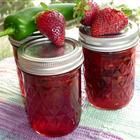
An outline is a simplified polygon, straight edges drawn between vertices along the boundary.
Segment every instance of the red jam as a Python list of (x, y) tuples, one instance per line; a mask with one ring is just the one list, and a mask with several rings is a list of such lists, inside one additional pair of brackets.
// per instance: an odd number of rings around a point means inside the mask
[(135, 69), (134, 71), (135, 59), (135, 47), (122, 51), (116, 52), (98, 52), (89, 50), (85, 48), (84, 49), (84, 53), (85, 59), (84, 63), (85, 71), (85, 76), (87, 89), (87, 95), (90, 102), (92, 104), (98, 108), (101, 108), (111, 110), (118, 109), (123, 107), (127, 105), (131, 99), (133, 95), (134, 85), (134, 77)]
[(42, 134), (53, 137), (66, 135), (67, 134), (73, 131), (78, 125), (80, 120), (81, 110), (81, 69), (79, 68), (64, 74), (53, 76), (41, 76), (33, 75), (23, 72), (24, 73), (24, 77), (26, 94), (26, 108), (31, 125), (33, 129)]

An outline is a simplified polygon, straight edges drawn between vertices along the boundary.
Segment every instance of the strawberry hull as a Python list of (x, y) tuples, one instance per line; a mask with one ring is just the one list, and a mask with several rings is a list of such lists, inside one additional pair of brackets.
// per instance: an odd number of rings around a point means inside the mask
[(80, 40), (82, 44), (83, 48), (84, 56), (85, 57), (84, 64), (85, 71), (84, 72), (86, 83), (86, 92), (90, 103), (94, 106), (101, 109), (112, 110), (120, 109), (120, 108), (124, 107), (129, 103), (133, 96), (134, 92), (134, 88), (135, 68), (135, 49), (138, 43), (139, 38), (138, 35), (138, 28), (136, 24), (130, 21), (128, 28), (128, 29), (117, 35), (103, 36), (99, 38), (91, 37), (90, 34), (90, 30), (85, 27), (80, 27)]

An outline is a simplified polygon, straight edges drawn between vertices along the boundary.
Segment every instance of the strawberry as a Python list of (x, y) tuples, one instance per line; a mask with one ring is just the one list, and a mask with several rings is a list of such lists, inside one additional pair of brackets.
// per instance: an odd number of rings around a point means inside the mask
[(65, 35), (65, 23), (64, 16), (60, 13), (56, 11), (52, 10), (53, 11), (50, 10), (46, 11), (45, 11), (39, 14), (36, 19), (37, 27), (40, 32), (44, 35), (48, 37), (56, 46), (60, 46), (64, 45)]
[(81, 21), (81, 24), (88, 26), (91, 26), (92, 24), (92, 23), (96, 17), (99, 11), (99, 7), (97, 3), (93, 2), (95, 3), (93, 3), (89, 1), (88, 0), (87, 6), (89, 7), (87, 11), (86, 9), (84, 12), (84, 16)]
[(106, 8), (102, 10), (98, 13), (98, 15), (94, 21), (93, 21), (91, 29), (91, 35), (94, 36), (107, 35), (112, 34), (116, 34), (118, 33), (125, 28), (128, 24), (128, 19), (126, 15), (121, 11), (107, 7), (109, 8)]

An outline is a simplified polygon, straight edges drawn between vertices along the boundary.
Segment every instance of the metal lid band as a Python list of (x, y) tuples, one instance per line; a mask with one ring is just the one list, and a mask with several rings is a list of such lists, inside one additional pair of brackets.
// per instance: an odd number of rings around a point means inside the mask
[(138, 33), (139, 31), (137, 24), (131, 21), (129, 21), (129, 24), (127, 28), (119, 34), (117, 35), (103, 36), (99, 38), (88, 35), (88, 31), (90, 30), (86, 30), (85, 27), (80, 27), (79, 32), (80, 36), (79, 39), (84, 47), (91, 50), (95, 51), (104, 52), (114, 52), (124, 50), (133, 47), (138, 43), (139, 39)]

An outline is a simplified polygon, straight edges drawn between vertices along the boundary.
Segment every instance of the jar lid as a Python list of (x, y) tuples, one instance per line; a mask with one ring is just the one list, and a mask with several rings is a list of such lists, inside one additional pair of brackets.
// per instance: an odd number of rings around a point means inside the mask
[(109, 35), (97, 37), (92, 37), (90, 33), (90, 28), (87, 28), (83, 26), (80, 27), (79, 32), (80, 36), (79, 39), (84, 47), (91, 50), (102, 52), (114, 52), (128, 49), (134, 47), (138, 43), (139, 37), (138, 35), (139, 29), (136, 23), (129, 21), (129, 25), (123, 31), (118, 34), (114, 35)]
[(55, 75), (65, 73), (70, 71), (80, 66), (83, 62), (83, 56), (82, 47), (80, 47), (78, 41), (75, 40), (70, 38), (66, 38), (65, 41), (65, 45), (62, 47), (58, 47), (54, 45), (46, 38), (40, 38), (42, 39), (37, 39), (33, 41), (27, 43), (18, 48), (18, 59), (19, 67), (24, 71), (31, 74), (40, 75)]

